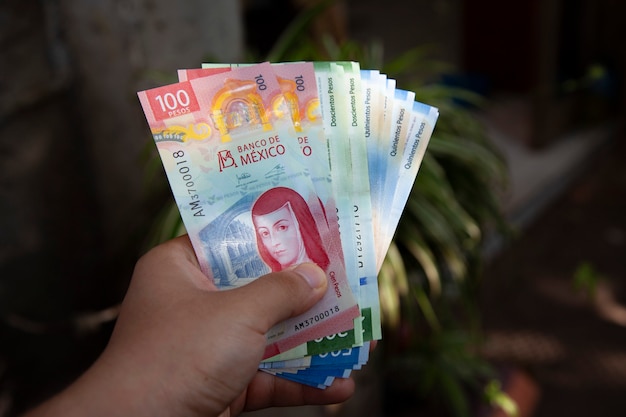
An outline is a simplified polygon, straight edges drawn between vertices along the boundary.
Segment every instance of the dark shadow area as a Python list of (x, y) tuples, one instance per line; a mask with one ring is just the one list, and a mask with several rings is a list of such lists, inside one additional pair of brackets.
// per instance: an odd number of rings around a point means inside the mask
[[(496, 361), (519, 365), (531, 372), (541, 391), (541, 397), (534, 415), (538, 417), (559, 415), (578, 416), (602, 415), (613, 416), (622, 415), (626, 385), (626, 285), (626, 262), (623, 257), (626, 252), (626, 177), (626, 143), (623, 130), (616, 134), (611, 144), (600, 152), (587, 167), (584, 176), (580, 177), (526, 229), (490, 263), (486, 271), (481, 303), (486, 335), (486, 355)], [(588, 296), (583, 289), (576, 289), (585, 273), (595, 284), (595, 295)]]

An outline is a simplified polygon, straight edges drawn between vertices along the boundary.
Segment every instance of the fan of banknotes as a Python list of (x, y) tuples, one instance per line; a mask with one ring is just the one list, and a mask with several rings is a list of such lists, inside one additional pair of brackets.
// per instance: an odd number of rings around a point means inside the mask
[(314, 262), (326, 272), (329, 284), (324, 298), (306, 313), (276, 325), (268, 333), (265, 353), (260, 370), (304, 384), (324, 389), (336, 378), (345, 378), (368, 362), (369, 342), (382, 338), (377, 276), (410, 192), (438, 116), (437, 108), (415, 101), (415, 93), (397, 88), (395, 81), (379, 71), (361, 69), (357, 62), (264, 63), (256, 64), (203, 64), (201, 69), (178, 70), (179, 82), (138, 93), (180, 213), (203, 271), (220, 290), (244, 285), (264, 274), (304, 262)]

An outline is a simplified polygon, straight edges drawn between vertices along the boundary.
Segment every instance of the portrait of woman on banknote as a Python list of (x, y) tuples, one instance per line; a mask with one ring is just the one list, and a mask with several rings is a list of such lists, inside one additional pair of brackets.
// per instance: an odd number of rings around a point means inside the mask
[(330, 262), (318, 229), (310, 209), (303, 197), (294, 190), (284, 187), (275, 187), (261, 194), (252, 207), (252, 219), (254, 226), (259, 254), (265, 263), (275, 272), (291, 266), (305, 262), (314, 262), (323, 269), (326, 270)]

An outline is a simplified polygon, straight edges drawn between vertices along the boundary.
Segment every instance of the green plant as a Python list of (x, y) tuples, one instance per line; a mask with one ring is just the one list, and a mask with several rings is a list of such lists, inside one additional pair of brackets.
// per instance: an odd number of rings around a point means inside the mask
[[(408, 88), (418, 92), (417, 99), (440, 108), (440, 117), (393, 243), (380, 274), (381, 304), (388, 342), (382, 344), (391, 357), (401, 357), (399, 361), (388, 361), (389, 372), (401, 371), (422, 377), (422, 384), (414, 385), (422, 398), (430, 398), (448, 407), (451, 414), (457, 416), (469, 416), (473, 398), (480, 396), (485, 384), (494, 379), (493, 371), (477, 353), (481, 341), (480, 322), (477, 306), (477, 291), (481, 283), (482, 245), (486, 231), (494, 228), (504, 233), (509, 230), (498, 206), (498, 192), (506, 182), (506, 167), (502, 158), (489, 142), (481, 125), (469, 110), (455, 103), (460, 98), (480, 106), (482, 99), (468, 92), (434, 83), (423, 84), (417, 79), (408, 82)], [(414, 54), (404, 61), (405, 66), (396, 65), (397, 69), (408, 69), (420, 64), (414, 60), (420, 55)], [(409, 330), (397, 332), (402, 327)]]
[(583, 262), (579, 264), (574, 272), (573, 279), (573, 284), (574, 288), (577, 292), (581, 293), (590, 300), (594, 300), (598, 285), (605, 279), (590, 262)]

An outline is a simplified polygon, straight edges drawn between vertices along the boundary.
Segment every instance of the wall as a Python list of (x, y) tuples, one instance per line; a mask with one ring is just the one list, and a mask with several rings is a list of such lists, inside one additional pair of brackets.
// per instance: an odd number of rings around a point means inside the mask
[(75, 315), (106, 308), (120, 301), (137, 256), (144, 250), (146, 231), (160, 205), (171, 197), (135, 92), (175, 80), (176, 68), (198, 66), (205, 59), (235, 61), (243, 55), (243, 33), (238, 2), (227, 0), (188, 0), (182, 8), (179, 3), (162, 1), (11, 0), (0, 2), (0, 417), (55, 389), (65, 378), (70, 378), (97, 353), (105, 339), (99, 326), (80, 327)]

